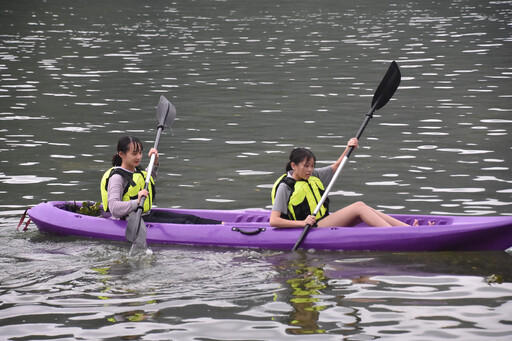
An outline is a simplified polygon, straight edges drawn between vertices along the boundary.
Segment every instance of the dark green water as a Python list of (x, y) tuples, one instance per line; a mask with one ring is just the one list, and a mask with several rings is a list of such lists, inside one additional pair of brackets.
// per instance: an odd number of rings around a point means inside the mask
[[(391, 61), (397, 60), (402, 72), (402, 84), (393, 98), (369, 123), (358, 149), (343, 171), (331, 194), (333, 209), (359, 200), (388, 213), (475, 215), (511, 215), (511, 147), (511, 1), (453, 1), (431, 2), (393, 1), (78, 1), (6, 1), (0, 5), (0, 252), (0, 335), (8, 339), (113, 339), (136, 335), (139, 339), (212, 340), (271, 340), (288, 338), (345, 340), (398, 339), (508, 339), (511, 333), (511, 258), (506, 252), (426, 254), (337, 253), (274, 253), (259, 251), (186, 248), (161, 248), (151, 258), (133, 259), (127, 256), (128, 245), (39, 235), (34, 226), (26, 233), (14, 231), (21, 211), (44, 200), (99, 200), (99, 179), (108, 166), (118, 137), (128, 134), (140, 136), (149, 150), (156, 132), (155, 108), (160, 95), (166, 96), (177, 108), (177, 120), (161, 140), (157, 206), (166, 207), (234, 209), (270, 207), (270, 187), (283, 170), (288, 154), (294, 146), (312, 147), (321, 165), (336, 160), (365, 117), (374, 92)], [(485, 279), (494, 274), (503, 277), (504, 283), (486, 283)]]

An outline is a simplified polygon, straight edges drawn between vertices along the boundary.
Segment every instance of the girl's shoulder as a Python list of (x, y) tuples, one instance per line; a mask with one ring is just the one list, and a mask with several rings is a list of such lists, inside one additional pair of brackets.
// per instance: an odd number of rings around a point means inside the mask
[(109, 180), (109, 184), (120, 184), (123, 186), (129, 182), (131, 178), (131, 176), (128, 176), (122, 172), (115, 172), (110, 176)]
[(294, 184), (290, 184), (292, 183), (288, 181), (282, 181), (277, 188), (276, 192), (291, 192), (293, 187), (294, 187)]
[(329, 175), (333, 173), (333, 170), (331, 166), (330, 165), (319, 168), (315, 168), (315, 169), (313, 172), (313, 176), (320, 178), (324, 176)]

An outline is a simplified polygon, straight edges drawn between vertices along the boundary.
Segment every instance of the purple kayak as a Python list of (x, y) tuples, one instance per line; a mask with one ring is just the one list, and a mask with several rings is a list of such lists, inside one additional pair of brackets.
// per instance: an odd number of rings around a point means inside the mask
[[(332, 250), (412, 251), (469, 251), (504, 250), (512, 246), (512, 216), (451, 216), (417, 215), (392, 215), (396, 218), (410, 224), (417, 218), (421, 226), (409, 227), (369, 227), (362, 224), (352, 227), (312, 228), (301, 246), (305, 249)], [(158, 223), (147, 223), (147, 244), (172, 244), (205, 246), (291, 250), (303, 229), (286, 229), (274, 228), (269, 225), (270, 210), (214, 210), (192, 209), (170, 209), (154, 208), (154, 210), (165, 210), (177, 213), (193, 214), (200, 217), (224, 221), (224, 225), (201, 225)], [(39, 204), (28, 210), (28, 214), (41, 232), (58, 235), (86, 237), (120, 241), (126, 241), (125, 237), (126, 221), (110, 219), (106, 213), (96, 217), (81, 214), (66, 210), (66, 202), (50, 202)], [(429, 226), (428, 221), (436, 224)]]

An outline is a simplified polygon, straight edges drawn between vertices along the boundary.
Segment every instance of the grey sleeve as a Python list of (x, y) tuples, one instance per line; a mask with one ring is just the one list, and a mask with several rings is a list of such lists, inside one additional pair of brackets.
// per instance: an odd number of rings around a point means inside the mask
[(291, 189), (284, 183), (281, 183), (277, 189), (276, 194), (276, 195), (272, 209), (274, 211), (278, 211), (284, 214), (288, 214), (288, 200), (291, 193)]
[(119, 219), (128, 215), (137, 208), (137, 200), (124, 201), (122, 200), (123, 192), (126, 182), (120, 174), (114, 174), (109, 180), (107, 191), (108, 191), (108, 208), (112, 215), (114, 217)]
[(335, 175), (331, 166), (326, 166), (324, 167), (315, 169), (314, 173), (312, 174), (317, 177), (318, 177), (325, 187), (329, 184), (333, 177)]

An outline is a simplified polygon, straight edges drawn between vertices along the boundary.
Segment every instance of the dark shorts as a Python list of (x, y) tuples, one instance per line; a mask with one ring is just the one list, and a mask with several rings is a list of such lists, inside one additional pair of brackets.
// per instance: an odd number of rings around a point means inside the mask
[(175, 213), (166, 211), (153, 210), (148, 214), (142, 217), (145, 222), (165, 223), (182, 224), (200, 224), (204, 225), (221, 224), (222, 222), (217, 220), (209, 219), (198, 217), (194, 215), (184, 214)]

